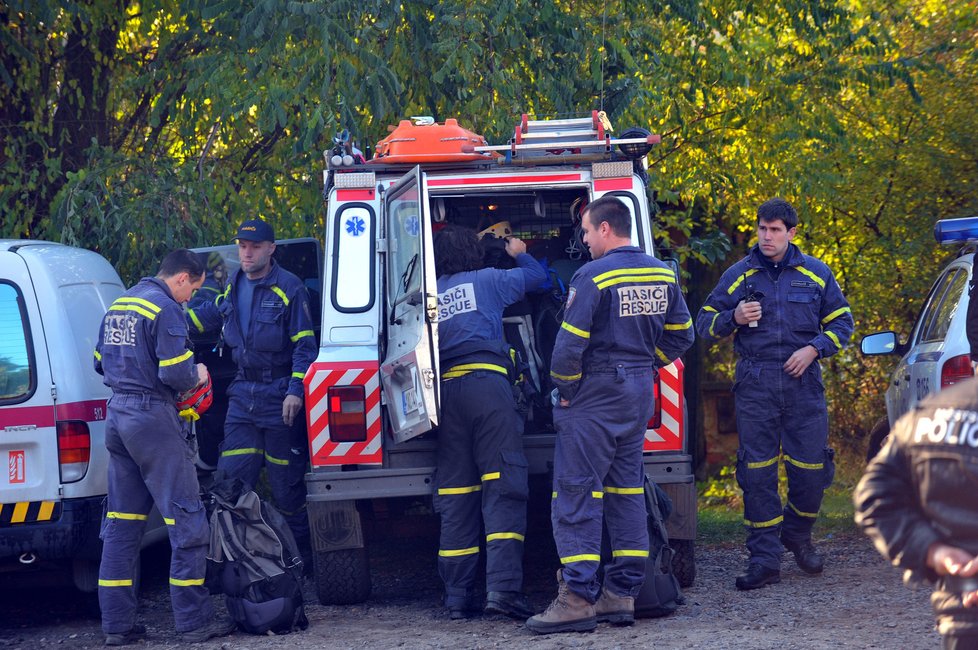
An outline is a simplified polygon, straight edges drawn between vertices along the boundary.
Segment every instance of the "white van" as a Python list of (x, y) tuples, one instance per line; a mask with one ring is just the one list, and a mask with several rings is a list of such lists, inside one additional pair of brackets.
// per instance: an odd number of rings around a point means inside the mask
[(106, 402), (110, 393), (93, 367), (93, 352), (103, 313), (126, 288), (113, 267), (95, 252), (50, 242), (29, 240), (0, 240), (0, 454), (7, 464), (7, 472), (0, 477), (0, 573), (6, 586), (18, 575), (35, 582), (41, 574), (69, 577), (81, 591), (95, 592), (101, 548), (98, 536), (107, 484), (107, 452), (104, 445)]

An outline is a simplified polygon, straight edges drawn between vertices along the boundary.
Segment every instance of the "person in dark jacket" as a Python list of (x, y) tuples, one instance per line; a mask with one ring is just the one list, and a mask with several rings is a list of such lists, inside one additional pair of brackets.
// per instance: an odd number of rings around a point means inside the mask
[(271, 258), (275, 250), (274, 231), (266, 222), (257, 219), (244, 221), (237, 231), (238, 255), (241, 266), (231, 277), (225, 292), (214, 301), (197, 304), (187, 318), (200, 333), (221, 330), (224, 344), (230, 347), (238, 371), (228, 390), (228, 408), (217, 471), (231, 478), (239, 478), (251, 489), (257, 484), (261, 468), (265, 467), (274, 502), (285, 517), (306, 559), (310, 553), (309, 526), (306, 514), (304, 477), (308, 461), (308, 446), (303, 425), (304, 376), (319, 350), (315, 338), (308, 292), (299, 278), (281, 267)]
[[(726, 270), (696, 317), (697, 332), (709, 341), (719, 341), (734, 333), (734, 349), (740, 357), (736, 367), (734, 390), (739, 443), (736, 476), (744, 495), (744, 524), (748, 531), (747, 546), (750, 556), (747, 571), (735, 579), (737, 589), (748, 590), (779, 582), (781, 557), (785, 548), (791, 550), (800, 569), (811, 574), (821, 573), (825, 562), (812, 543), (811, 532), (820, 508), (824, 489), (831, 484), (834, 474), (834, 451), (828, 447), (828, 418), (819, 362), (845, 348), (853, 328), (852, 312), (829, 266), (815, 258), (804, 254), (792, 243), (799, 219), (789, 202), (775, 197), (760, 206), (757, 213), (758, 242), (745, 258)], [(787, 503), (783, 505), (778, 491), (778, 460), (784, 461), (788, 484)]]
[(188, 348), (188, 333), (182, 305), (203, 282), (204, 268), (195, 252), (180, 248), (165, 257), (156, 277), (144, 278), (110, 306), (100, 326), (95, 353), (95, 369), (113, 393), (108, 403), (105, 440), (109, 458), (105, 520), (101, 532), (103, 547), (97, 588), (107, 646), (127, 645), (146, 635), (146, 627), (136, 622), (135, 572), (143, 534), (152, 505), (156, 505), (167, 526), (172, 549), (169, 580), (171, 603), (179, 640), (193, 643), (228, 634), (235, 628), (231, 619), (215, 619), (208, 589), (204, 587), (209, 529), (194, 467), (192, 431), (178, 416), (177, 395), (204, 383), (207, 371), (202, 364), (195, 364), (193, 352)]
[(871, 460), (854, 493), (856, 523), (871, 537), (880, 553), (895, 566), (904, 569), (906, 582), (930, 582), (935, 586), (931, 601), (945, 650), (978, 649), (978, 475), (978, 379), (973, 378), (927, 397), (896, 422), (881, 452)]
[(517, 410), (513, 390), (513, 362), (503, 333), (502, 310), (542, 285), (547, 276), (538, 262), (526, 253), (526, 245), (517, 237), (506, 238), (506, 252), (517, 261), (514, 269), (483, 268), (483, 250), (475, 231), (451, 224), (436, 234), (434, 244), (438, 292), (438, 329), (441, 378), (441, 416), (438, 434), (437, 467), (434, 503), (442, 522), (437, 566), (446, 590), (446, 603), (451, 619), (465, 618), (482, 609), (481, 599), (474, 592), (482, 525), (485, 530), (487, 603), (484, 610), (522, 619), (534, 613), (522, 591), (522, 563), (528, 491), (528, 464), (523, 451), (523, 420)]
[[(587, 207), (582, 216), (584, 239), (593, 260), (579, 269), (571, 280), (564, 316), (552, 356), (551, 377), (559, 393), (559, 404), (554, 407), (553, 420), (557, 433), (554, 461), (554, 495), (551, 515), (554, 538), (562, 568), (558, 570), (558, 595), (545, 612), (529, 619), (526, 624), (533, 633), (547, 633), (594, 630), (599, 620), (621, 625), (634, 623), (634, 600), (643, 585), (649, 546), (644, 489), (643, 447), (647, 425), (654, 408), (654, 386), (657, 369), (671, 363), (693, 344), (692, 321), (675, 275), (667, 266), (631, 244), (632, 217), (629, 208), (616, 197), (602, 197)], [(605, 568), (603, 584), (598, 583), (603, 517), (607, 523), (613, 559)]]

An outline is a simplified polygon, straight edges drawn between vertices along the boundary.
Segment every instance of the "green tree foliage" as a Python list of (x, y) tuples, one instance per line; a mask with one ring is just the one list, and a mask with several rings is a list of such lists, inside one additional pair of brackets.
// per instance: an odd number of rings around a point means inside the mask
[[(87, 246), (107, 254), (129, 281), (148, 271), (168, 247), (228, 241), (238, 220), (257, 215), (272, 220), (281, 236), (321, 235), (323, 151), (338, 128), (351, 128), (362, 147), (385, 136), (387, 126), (409, 115), (456, 116), (497, 143), (506, 141), (519, 114), (560, 117), (603, 107), (617, 126), (646, 125), (664, 136), (652, 159), (652, 190), (661, 207), (658, 234), (688, 262), (693, 308), (725, 265), (746, 251), (756, 205), (774, 194), (791, 199), (802, 213), (800, 246), (831, 264), (853, 305), (859, 334), (889, 326), (905, 331), (946, 252), (936, 248), (929, 235), (935, 219), (976, 213), (977, 13), (971, 0), (886, 1), (583, 0), (418, 1), (362, 0), (145, 0), (7, 0), (0, 10), (0, 235), (40, 237)], [(829, 389), (839, 430), (864, 431), (880, 411), (887, 362), (863, 361), (852, 347), (829, 363)], [(698, 351), (699, 367), (720, 375), (730, 365), (727, 347)]]

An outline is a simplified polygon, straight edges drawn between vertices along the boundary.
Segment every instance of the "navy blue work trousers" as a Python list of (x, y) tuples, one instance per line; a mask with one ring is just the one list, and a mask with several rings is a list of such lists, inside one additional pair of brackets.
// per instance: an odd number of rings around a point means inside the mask
[(155, 503), (166, 524), (172, 549), (169, 581), (171, 602), (176, 630), (181, 632), (194, 630), (208, 623), (214, 617), (209, 591), (204, 586), (209, 538), (209, 527), (201, 497), (194, 463), (195, 447), (187, 437), (190, 428), (179, 418), (174, 404), (150, 395), (126, 393), (112, 395), (108, 405), (105, 440), (109, 455), (106, 511), (101, 530), (103, 543), (98, 591), (103, 631), (108, 634), (128, 632), (135, 623), (137, 599), (134, 581), (141, 541), (151, 507)]
[(434, 506), (441, 519), (438, 568), (446, 590), (446, 607), (468, 606), (472, 601), (481, 544), (480, 535), (484, 521), (487, 591), (521, 591), (523, 576), (522, 560), (526, 526), (526, 510), (528, 494), (528, 464), (523, 451), (523, 421), (516, 408), (512, 386), (507, 376), (494, 371), (476, 371), (441, 383), (442, 410), (438, 436), (437, 464)]
[(601, 551), (603, 517), (606, 522), (612, 549), (612, 561), (604, 570), (604, 586), (617, 596), (636, 596), (642, 587), (649, 550), (647, 516), (644, 494), (643, 446), (646, 429), (654, 407), (652, 368), (628, 369), (620, 366), (612, 369), (586, 371), (578, 392), (568, 407), (555, 407), (553, 418), (557, 431), (554, 467), (554, 493), (551, 516), (554, 537), (565, 581), (571, 591), (592, 603), (596, 602), (601, 588), (597, 580)]
[[(808, 540), (819, 511), (824, 491), (831, 483), (834, 476), (834, 452), (827, 447), (828, 420), (820, 367), (816, 361), (798, 378), (793, 378), (784, 371), (781, 362), (761, 362), (741, 359), (737, 365), (734, 388), (737, 426), (739, 437), (736, 477), (744, 495), (744, 518), (750, 562), (774, 569), (779, 568), (783, 549), (781, 539), (796, 542)], [(784, 462), (788, 486), (787, 503), (782, 504), (778, 489), (779, 460)]]

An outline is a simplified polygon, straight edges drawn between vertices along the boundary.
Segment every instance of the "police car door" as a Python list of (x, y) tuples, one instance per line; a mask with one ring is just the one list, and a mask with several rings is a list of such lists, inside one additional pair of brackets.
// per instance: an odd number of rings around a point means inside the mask
[(388, 190), (384, 197), (383, 216), (387, 246), (385, 309), (387, 340), (386, 356), (381, 367), (381, 379), (388, 413), (395, 441), (402, 442), (426, 432), (438, 423), (439, 386), (437, 377), (438, 347), (435, 320), (437, 313), (437, 291), (427, 190), (420, 167), (416, 167)]

